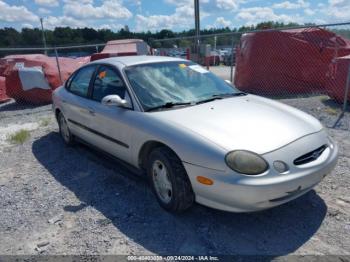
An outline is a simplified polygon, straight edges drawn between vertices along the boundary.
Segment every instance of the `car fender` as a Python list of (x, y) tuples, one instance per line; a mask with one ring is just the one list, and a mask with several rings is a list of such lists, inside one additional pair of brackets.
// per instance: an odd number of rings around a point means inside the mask
[(174, 151), (180, 159), (184, 162), (216, 170), (222, 171), (226, 170), (225, 157), (227, 150), (206, 139), (200, 135), (186, 128), (177, 126), (171, 123), (156, 118), (152, 116), (152, 113), (141, 113), (133, 120), (132, 135), (132, 164), (139, 167), (139, 154), (144, 144), (150, 141), (154, 141), (164, 144)]

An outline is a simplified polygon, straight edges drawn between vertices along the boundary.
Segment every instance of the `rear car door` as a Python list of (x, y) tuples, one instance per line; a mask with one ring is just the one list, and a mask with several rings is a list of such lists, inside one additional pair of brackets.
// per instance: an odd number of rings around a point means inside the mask
[[(131, 135), (130, 122), (135, 112), (132, 107), (132, 102), (128, 90), (118, 69), (108, 65), (100, 65), (92, 82), (92, 92), (91, 97), (93, 105), (94, 111), (93, 121), (91, 123), (91, 128), (95, 130), (95, 139), (94, 143), (106, 151), (125, 161), (129, 162), (131, 153), (130, 142)], [(108, 106), (101, 103), (102, 99), (108, 95), (118, 95), (123, 99), (127, 100), (131, 106), (130, 108), (125, 108), (114, 106)]]
[(78, 70), (67, 82), (66, 86), (67, 92), (66, 96), (63, 101), (64, 107), (64, 114), (67, 120), (70, 129), (72, 133), (83, 139), (88, 142), (93, 141), (94, 137), (93, 133), (90, 132), (88, 127), (91, 125), (93, 114), (93, 110), (91, 107), (91, 101), (89, 97), (91, 93), (90, 88), (91, 82), (95, 73), (97, 66), (95, 65), (89, 65)]

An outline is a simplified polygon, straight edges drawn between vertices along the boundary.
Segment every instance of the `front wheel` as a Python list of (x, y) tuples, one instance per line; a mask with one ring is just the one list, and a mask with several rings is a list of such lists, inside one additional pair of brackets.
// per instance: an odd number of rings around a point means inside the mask
[(169, 212), (176, 213), (182, 212), (190, 208), (194, 202), (194, 194), (189, 179), (180, 159), (176, 155), (173, 151), (165, 147), (159, 147), (152, 151), (150, 155), (147, 167), (147, 172), (153, 190), (160, 205)]

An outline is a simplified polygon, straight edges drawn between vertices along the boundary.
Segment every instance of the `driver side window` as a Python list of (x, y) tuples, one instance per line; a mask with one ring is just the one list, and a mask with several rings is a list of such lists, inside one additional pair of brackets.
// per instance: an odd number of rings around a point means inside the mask
[(97, 72), (96, 77), (94, 81), (93, 88), (92, 99), (97, 101), (100, 102), (105, 96), (110, 95), (119, 95), (121, 99), (126, 99), (127, 93), (127, 91), (123, 81), (117, 72), (110, 68), (104, 65), (100, 66)]
[(67, 84), (69, 91), (75, 94), (83, 97), (87, 97), (88, 95), (89, 86), (91, 78), (96, 68), (95, 66), (89, 66), (84, 68), (83, 68), (78, 71), (75, 76), (72, 77)]

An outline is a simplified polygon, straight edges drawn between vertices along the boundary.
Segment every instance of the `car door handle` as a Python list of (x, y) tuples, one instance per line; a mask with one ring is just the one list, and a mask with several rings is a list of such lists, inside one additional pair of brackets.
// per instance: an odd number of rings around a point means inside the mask
[(95, 115), (95, 111), (93, 109), (89, 108), (88, 111), (90, 115)]

